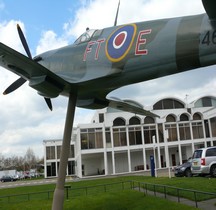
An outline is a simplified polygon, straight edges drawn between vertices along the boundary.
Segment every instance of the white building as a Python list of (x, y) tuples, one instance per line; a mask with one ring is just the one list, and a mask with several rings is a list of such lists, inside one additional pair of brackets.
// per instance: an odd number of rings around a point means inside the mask
[[(184, 162), (192, 155), (194, 150), (201, 147), (216, 146), (216, 97), (206, 96), (196, 100), (189, 104), (187, 104), (181, 100), (176, 98), (164, 98), (155, 103), (152, 107), (146, 107), (144, 108), (160, 116), (160, 118), (153, 118), (107, 108), (97, 111), (90, 124), (79, 124), (73, 131), (68, 166), (67, 175), (76, 175), (81, 178), (85, 176), (106, 175), (112, 175), (122, 173), (128, 173), (143, 170), (149, 170), (150, 164), (150, 157), (155, 153), (155, 157), (156, 167), (160, 169), (175, 166)], [(44, 158), (45, 177), (56, 177), (59, 164), (60, 153), (62, 140), (44, 140), (45, 160)]]

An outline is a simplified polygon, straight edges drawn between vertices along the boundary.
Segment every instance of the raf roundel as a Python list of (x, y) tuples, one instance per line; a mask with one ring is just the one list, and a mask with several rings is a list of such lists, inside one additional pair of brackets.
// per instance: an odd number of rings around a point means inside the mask
[(122, 60), (128, 53), (133, 43), (136, 32), (136, 26), (135, 24), (131, 24), (129, 25), (123, 26), (114, 31), (110, 36), (107, 41), (105, 51), (106, 49), (106, 54), (109, 60), (113, 62), (118, 62)]

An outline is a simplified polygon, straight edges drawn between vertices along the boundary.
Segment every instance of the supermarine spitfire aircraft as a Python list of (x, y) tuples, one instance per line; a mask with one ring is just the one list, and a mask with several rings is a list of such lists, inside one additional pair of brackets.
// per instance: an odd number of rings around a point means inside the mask
[(21, 30), (18, 25), (18, 30), (23, 44), (28, 56), (27, 57), (0, 43), (0, 65), (21, 77), (7, 89), (4, 94), (10, 93), (17, 88), (22, 85), (25, 81), (29, 81), (29, 86), (37, 90), (40, 95), (44, 96), (51, 110), (52, 108), (50, 99), (62, 95), (68, 96), (71, 93), (77, 93), (76, 105), (79, 107), (92, 109), (112, 106), (120, 109), (132, 111), (139, 114), (154, 115), (153, 113), (145, 112), (141, 106), (130, 101), (125, 101), (114, 98), (106, 98), (108, 93), (120, 87), (131, 84), (181, 72), (205, 66), (216, 64), (215, 49), (216, 40), (215, 13), (216, 2), (212, 0), (202, 0), (207, 14), (193, 16), (152, 21), (129, 24), (107, 28), (100, 30), (88, 30), (84, 33), (71, 45), (58, 49), (46, 52), (32, 59), (29, 49)]
[(21, 86), (24, 82), (29, 81), (29, 86), (33, 88), (46, 99), (48, 105), (52, 110), (51, 99), (59, 95), (70, 96), (74, 95), (75, 106), (92, 109), (101, 108), (109, 106), (127, 111), (131, 111), (138, 114), (156, 116), (148, 111), (144, 110), (142, 106), (129, 100), (126, 101), (115, 98), (106, 98), (107, 94), (116, 89), (123, 86), (194, 69), (211, 65), (216, 64), (216, 0), (202, 0), (206, 14), (159, 20), (135, 23), (111, 27), (100, 30), (87, 30), (71, 45), (58, 49), (46, 52), (33, 58), (32, 57), (23, 34), (18, 25), (18, 31), (22, 42), (28, 56), (23, 55), (0, 42), (0, 65), (16, 74), (20, 76), (4, 93), (9, 93)]

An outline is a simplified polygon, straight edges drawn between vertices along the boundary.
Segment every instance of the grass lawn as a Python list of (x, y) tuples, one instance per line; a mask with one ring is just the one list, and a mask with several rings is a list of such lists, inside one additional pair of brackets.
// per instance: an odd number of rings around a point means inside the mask
[[(210, 179), (201, 177), (183, 178), (155, 178), (143, 176), (120, 176), (122, 177), (96, 179), (90, 180), (81, 180), (66, 183), (71, 186), (71, 190), (69, 190), (69, 199), (65, 201), (64, 210), (74, 209), (103, 210), (109, 209), (114, 210), (145, 209), (155, 209), (166, 210), (173, 209), (177, 210), (192, 209), (196, 209), (188, 206), (185, 207), (181, 204), (175, 202), (173, 203), (167, 200), (156, 197), (146, 196), (142, 193), (129, 190), (131, 186), (130, 182), (122, 184), (123, 181), (133, 180), (145, 183), (149, 183), (173, 186), (181, 188), (191, 189), (208, 192), (216, 192), (216, 187), (215, 183), (216, 179)], [(54, 191), (56, 185), (52, 184), (47, 185), (21, 187), (5, 189), (0, 189), (0, 196), (19, 194), (26, 194), (24, 195), (10, 198), (9, 203), (7, 198), (0, 198), (0, 210), (16, 210), (20, 209), (31, 210), (31, 209), (44, 210), (51, 209), (52, 199), (53, 193), (34, 194), (28, 197), (27, 193), (35, 193), (45, 191)], [(193, 193), (180, 193), (180, 195), (192, 199), (193, 197)], [(119, 183), (117, 184), (104, 187), (104, 184), (111, 184), (113, 183)], [(176, 194), (176, 191), (169, 190), (168, 193)], [(200, 200), (206, 199), (203, 196)], [(164, 189), (155, 189), (159, 191)], [(95, 187), (96, 185), (100, 186)]]
[[(145, 196), (141, 193), (136, 191), (130, 191), (127, 190), (118, 192), (110, 193), (103, 193), (98, 196), (93, 195), (87, 196), (82, 196), (70, 199), (65, 201), (64, 206), (64, 210), (87, 210), (85, 209), (92, 210), (144, 210), (142, 209), (149, 210), (193, 210), (197, 209), (195, 207), (191, 207), (181, 204), (163, 199), (158, 198), (150, 196)], [(37, 201), (11, 203), (7, 204), (5, 203), (0, 205), (0, 209), (15, 210), (25, 209), (26, 210), (50, 210), (52, 201), (50, 200), (43, 200), (39, 202)]]

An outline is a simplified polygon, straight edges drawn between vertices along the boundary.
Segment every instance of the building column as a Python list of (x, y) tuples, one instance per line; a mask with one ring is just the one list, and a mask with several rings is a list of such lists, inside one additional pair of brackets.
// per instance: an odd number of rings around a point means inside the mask
[(171, 168), (170, 170), (170, 164), (169, 151), (168, 145), (165, 145), (165, 153), (166, 163), (166, 167), (168, 170), (169, 178), (171, 178), (171, 170), (170, 172)]
[(157, 145), (156, 149), (157, 147), (157, 154), (158, 158), (157, 159), (158, 161), (157, 168), (161, 168), (160, 154), (159, 141), (158, 126), (157, 122), (156, 124), (156, 135), (155, 144)]
[(130, 150), (129, 135), (129, 130), (127, 125), (126, 128), (126, 136), (127, 146), (128, 160), (128, 172), (131, 172), (131, 161)]
[[(59, 174), (58, 173), (59, 169), (58, 171), (58, 162), (56, 158), (55, 161), (56, 169), (55, 167), (56, 172), (56, 176), (57, 178)], [(66, 171), (66, 173), (67, 173), (67, 172)]]
[(102, 131), (103, 144), (104, 158), (104, 165), (105, 175), (108, 175), (108, 168), (107, 155), (106, 142), (105, 127), (104, 123), (103, 122)]
[(161, 168), (161, 162), (160, 159), (161, 161), (160, 156), (161, 158), (160, 148), (159, 143), (157, 147), (158, 158), (158, 162), (157, 167), (160, 168)]
[(82, 167), (81, 156), (81, 152), (80, 152), (75, 161), (76, 161), (75, 165), (76, 167), (76, 171), (75, 175), (79, 177), (80, 178), (82, 178)]
[(181, 145), (179, 143), (178, 147), (179, 155), (179, 161), (181, 165), (182, 163), (182, 154)]
[(108, 170), (107, 157), (107, 153), (105, 149), (104, 151), (104, 165), (105, 175), (108, 175)]
[(46, 152), (46, 144), (44, 141), (44, 175), (46, 179), (47, 177), (47, 164), (46, 155), (47, 157)]
[(177, 135), (177, 140), (179, 143), (180, 139), (179, 127), (179, 123), (176, 123)]
[(202, 125), (203, 133), (205, 141), (204, 142), (204, 146), (207, 147), (206, 135), (205, 128), (205, 120), (202, 119)]
[(115, 153), (113, 149), (112, 153), (112, 157), (113, 169), (113, 174), (116, 174), (115, 165)]
[(192, 154), (194, 151), (194, 140), (193, 133), (192, 122), (189, 123), (190, 127), (190, 131), (191, 135), (192, 145), (191, 144), (192, 148)]
[(212, 132), (212, 128), (210, 119), (208, 119), (209, 130), (211, 142), (211, 146), (213, 146), (213, 141)]
[(142, 139), (143, 153), (143, 161), (144, 165), (143, 163), (144, 167), (144, 170), (147, 170), (146, 164), (147, 166), (146, 155), (145, 148), (144, 133), (144, 127), (142, 124), (141, 129), (141, 135)]
[(74, 145), (75, 159), (75, 175), (79, 177), (80, 178), (82, 178), (82, 164), (81, 160), (82, 156), (81, 144), (80, 131), (80, 127), (77, 127), (77, 136), (76, 134), (77, 138), (76, 145)]
[(127, 150), (128, 156), (128, 172), (131, 172), (131, 161), (130, 150), (129, 149)]
[(114, 149), (113, 136), (113, 131), (112, 127), (110, 128), (111, 140), (112, 154), (112, 160), (113, 174), (116, 174), (115, 165), (115, 158)]
[(147, 170), (147, 167), (145, 166), (147, 166), (146, 153), (144, 146), (143, 148), (143, 158), (144, 166), (144, 170)]

